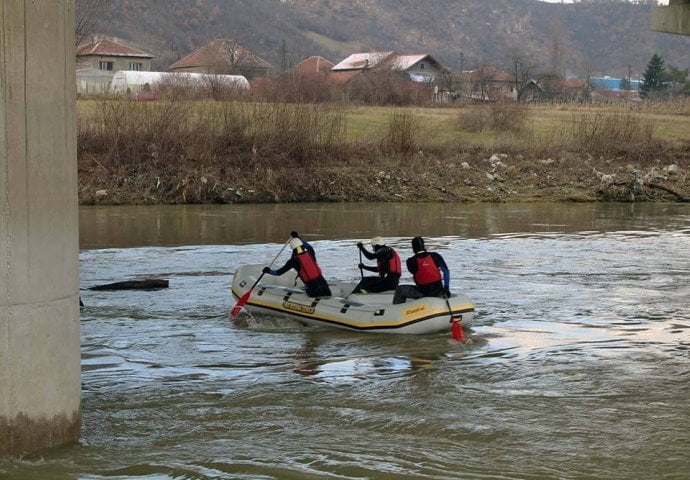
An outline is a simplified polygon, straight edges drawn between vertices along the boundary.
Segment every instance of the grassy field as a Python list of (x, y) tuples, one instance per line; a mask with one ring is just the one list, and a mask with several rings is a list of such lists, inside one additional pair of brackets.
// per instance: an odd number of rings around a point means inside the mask
[[(654, 124), (657, 137), (662, 140), (675, 141), (690, 140), (690, 100), (666, 105), (667, 109), (666, 114), (659, 105), (627, 107), (614, 105), (594, 106), (584, 106), (577, 104), (551, 105), (530, 105), (519, 110), (524, 117), (525, 127), (524, 132), (539, 135), (552, 135), (572, 129), (573, 124), (583, 117), (595, 115), (626, 115), (641, 121), (649, 121)], [(351, 139), (367, 137), (373, 132), (385, 131), (390, 115), (395, 111), (408, 112), (416, 118), (425, 135), (431, 135), (436, 141), (444, 143), (459, 138), (485, 144), (504, 132), (487, 129), (482, 131), (481, 135), (463, 130), (459, 117), (464, 113), (476, 111), (484, 107), (475, 104), (457, 107), (426, 108), (410, 107), (402, 108), (365, 106), (348, 108), (346, 115), (348, 122), (348, 132)]]

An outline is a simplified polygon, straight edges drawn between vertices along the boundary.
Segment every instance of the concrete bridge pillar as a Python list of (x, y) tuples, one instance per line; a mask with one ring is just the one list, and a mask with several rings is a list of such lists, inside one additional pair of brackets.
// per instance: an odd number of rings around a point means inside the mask
[(81, 416), (79, 315), (78, 216), (76, 149), (74, 25), (74, 0), (1, 0), (0, 5), (0, 455), (20, 456), (45, 448), (78, 440)]
[(690, 35), (690, 0), (670, 0), (668, 6), (662, 6), (654, 7), (652, 11), (651, 28), (654, 31), (683, 35)]

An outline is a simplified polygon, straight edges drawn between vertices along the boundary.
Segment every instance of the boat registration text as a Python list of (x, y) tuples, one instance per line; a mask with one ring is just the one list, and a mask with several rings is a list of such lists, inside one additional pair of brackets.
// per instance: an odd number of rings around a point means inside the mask
[(315, 310), (314, 307), (299, 304), (285, 301), (283, 303), (283, 307), (284, 309), (296, 312), (309, 314), (313, 314)]

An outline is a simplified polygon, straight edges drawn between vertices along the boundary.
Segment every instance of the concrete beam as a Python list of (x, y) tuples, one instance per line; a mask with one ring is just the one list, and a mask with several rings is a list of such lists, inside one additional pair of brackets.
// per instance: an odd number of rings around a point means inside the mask
[(3, 0), (0, 4), (0, 455), (20, 456), (44, 449), (78, 440), (81, 417), (79, 322), (78, 212), (77, 192), (74, 39), (74, 0)]
[(690, 0), (670, 0), (669, 6), (664, 6), (654, 7), (652, 11), (651, 24), (651, 30), (660, 32), (684, 35), (690, 35)]

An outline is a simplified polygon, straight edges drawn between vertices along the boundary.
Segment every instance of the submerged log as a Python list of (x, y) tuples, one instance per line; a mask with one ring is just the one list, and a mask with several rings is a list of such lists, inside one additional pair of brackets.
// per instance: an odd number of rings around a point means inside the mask
[(658, 189), (669, 193), (676, 196), (680, 202), (689, 202), (690, 199), (683, 194), (668, 186), (659, 183), (651, 182), (647, 182), (646, 187)]
[(162, 279), (145, 279), (143, 280), (134, 280), (118, 282), (91, 287), (88, 290), (156, 290), (170, 287), (169, 286), (169, 281)]

